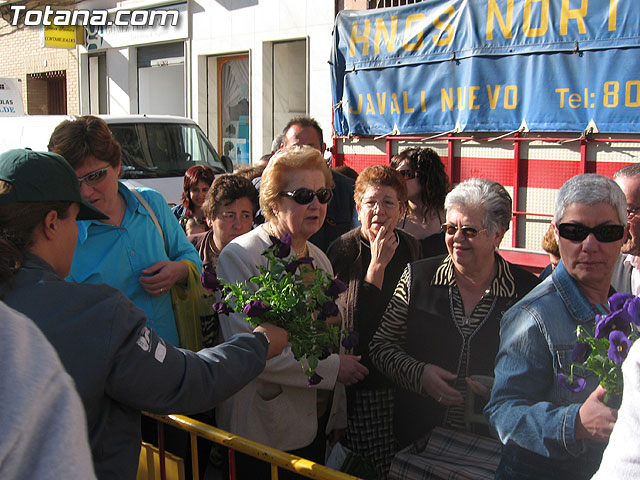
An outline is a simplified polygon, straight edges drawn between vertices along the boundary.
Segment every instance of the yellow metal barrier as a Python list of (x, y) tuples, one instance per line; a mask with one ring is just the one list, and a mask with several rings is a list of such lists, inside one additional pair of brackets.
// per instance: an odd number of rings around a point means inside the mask
[(157, 415), (144, 412), (145, 415), (188, 432), (190, 435), (193, 479), (199, 479), (198, 467), (197, 436), (220, 444), (228, 448), (254, 457), (271, 464), (271, 480), (278, 480), (278, 467), (290, 470), (308, 478), (320, 480), (359, 480), (359, 478), (335, 470), (325, 466), (297, 456), (288, 454), (284, 452), (211, 426), (186, 416), (178, 415)]
[[(136, 480), (162, 480), (162, 476), (160, 466), (161, 457), (158, 447), (144, 442), (142, 442), (139, 464)], [(165, 477), (177, 480), (185, 480), (184, 460), (165, 451), (164, 455), (165, 467)]]

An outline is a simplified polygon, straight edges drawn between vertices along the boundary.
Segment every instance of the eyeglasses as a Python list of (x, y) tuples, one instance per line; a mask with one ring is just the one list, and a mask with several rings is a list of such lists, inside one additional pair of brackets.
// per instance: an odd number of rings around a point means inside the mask
[(280, 192), (280, 196), (291, 198), (297, 203), (302, 205), (306, 205), (312, 202), (314, 197), (317, 197), (319, 202), (322, 204), (328, 203), (333, 197), (333, 193), (331, 189), (327, 188), (322, 188), (315, 191), (308, 188), (300, 188), (294, 191), (290, 191)]
[(451, 235), (452, 236), (456, 234), (459, 229), (466, 239), (472, 238), (476, 237), (479, 233), (484, 232), (488, 230), (488, 228), (486, 228), (479, 230), (473, 227), (467, 226), (458, 227), (457, 225), (449, 224), (444, 222), (441, 227), (447, 235)]
[(397, 170), (402, 176), (403, 178), (407, 180), (410, 179), (414, 179), (416, 176), (417, 175), (415, 171), (407, 169), (403, 169), (405, 170)]
[(587, 238), (592, 233), (599, 242), (608, 243), (621, 240), (624, 234), (625, 227), (622, 225), (601, 225), (591, 228), (579, 223), (564, 223), (558, 225), (558, 230), (559, 236), (568, 240), (573, 241), (581, 242)]
[(367, 209), (372, 210), (376, 208), (387, 210), (391, 210), (397, 207), (399, 203), (398, 201), (386, 200), (367, 199), (361, 202), (361, 206)]
[(635, 217), (640, 211), (640, 207), (635, 207), (633, 208), (627, 208), (626, 212), (627, 214), (628, 219), (631, 219)]
[(88, 173), (88, 174), (78, 178), (78, 180), (80, 187), (83, 183), (89, 186), (94, 186), (102, 182), (106, 178), (110, 165), (101, 169)]

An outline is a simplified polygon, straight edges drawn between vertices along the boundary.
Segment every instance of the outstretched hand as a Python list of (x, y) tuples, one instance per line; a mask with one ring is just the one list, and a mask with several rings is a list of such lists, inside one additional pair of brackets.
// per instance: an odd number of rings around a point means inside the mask
[(286, 330), (269, 323), (263, 323), (255, 328), (252, 332), (261, 332), (265, 334), (269, 342), (269, 346), (267, 356), (267, 360), (281, 354), (284, 349), (287, 345), (289, 340), (289, 334)]

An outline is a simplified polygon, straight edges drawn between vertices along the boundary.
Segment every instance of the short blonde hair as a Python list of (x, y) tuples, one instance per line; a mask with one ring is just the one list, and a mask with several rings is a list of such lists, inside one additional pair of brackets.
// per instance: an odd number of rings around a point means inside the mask
[(287, 176), (293, 170), (317, 170), (323, 174), (326, 188), (334, 188), (334, 183), (331, 173), (321, 152), (309, 146), (292, 146), (279, 150), (272, 158), (261, 176), (259, 202), (266, 222), (275, 218), (274, 207), (280, 200), (280, 194), (283, 190), (287, 182)]

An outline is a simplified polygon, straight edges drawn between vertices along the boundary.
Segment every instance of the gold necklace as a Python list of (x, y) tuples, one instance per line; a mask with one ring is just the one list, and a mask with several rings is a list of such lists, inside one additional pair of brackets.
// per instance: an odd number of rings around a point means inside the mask
[(301, 257), (305, 257), (309, 255), (309, 250), (308, 245), (305, 241), (305, 245), (303, 250), (301, 254), (298, 254), (296, 251), (296, 257), (301, 258)]

